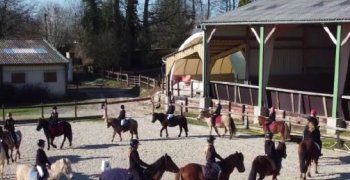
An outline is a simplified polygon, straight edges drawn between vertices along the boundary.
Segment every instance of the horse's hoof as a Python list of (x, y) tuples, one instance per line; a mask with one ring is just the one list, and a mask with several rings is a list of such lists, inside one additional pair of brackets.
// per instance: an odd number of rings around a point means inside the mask
[(311, 174), (309, 173), (306, 175), (309, 177), (311, 177)]
[(319, 172), (317, 171), (315, 171), (315, 174), (319, 174)]

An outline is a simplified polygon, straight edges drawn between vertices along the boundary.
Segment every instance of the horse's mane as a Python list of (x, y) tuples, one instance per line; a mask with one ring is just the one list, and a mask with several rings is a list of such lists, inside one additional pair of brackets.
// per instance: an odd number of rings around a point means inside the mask
[(162, 165), (162, 161), (165, 156), (164, 154), (163, 156), (162, 156), (155, 161), (155, 162), (151, 164), (152, 169), (160, 169), (158, 168)]

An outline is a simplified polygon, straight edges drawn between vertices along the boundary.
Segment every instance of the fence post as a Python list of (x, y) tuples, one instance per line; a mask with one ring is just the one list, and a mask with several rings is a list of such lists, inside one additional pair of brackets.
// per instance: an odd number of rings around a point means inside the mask
[(147, 82), (147, 89), (149, 89), (149, 77), (146, 78)]
[(187, 108), (188, 104), (188, 98), (186, 96), (185, 100), (185, 104), (186, 108), (185, 106), (185, 112), (188, 113), (188, 106)]
[(181, 102), (180, 115), (183, 115), (183, 102)]
[(174, 92), (174, 86), (173, 88), (174, 84), (174, 81), (172, 81), (174, 80), (170, 81), (171, 89), (171, 94), (173, 97), (175, 93)]
[(177, 92), (178, 96), (180, 96), (180, 92), (179, 79), (177, 82)]
[(127, 73), (126, 75), (126, 81), (128, 87), (129, 85), (129, 78)]
[(151, 100), (152, 104), (152, 113), (153, 115), (155, 111), (154, 102), (155, 101)]
[(193, 98), (193, 81), (191, 81), (190, 88), (191, 94), (191, 98)]
[(75, 119), (77, 119), (77, 101), (75, 99), (74, 103), (75, 109)]
[(229, 117), (231, 117), (231, 101), (229, 101), (228, 105)]
[(2, 109), (3, 117), (2, 116), (4, 122), (5, 120), (5, 107), (6, 106), (2, 105)]
[(140, 88), (141, 86), (141, 75), (139, 73), (138, 80), (138, 84)]
[(107, 120), (108, 118), (108, 105), (107, 98), (105, 98), (105, 113)]
[(44, 106), (42, 102), (41, 103), (41, 116), (43, 120), (44, 118)]

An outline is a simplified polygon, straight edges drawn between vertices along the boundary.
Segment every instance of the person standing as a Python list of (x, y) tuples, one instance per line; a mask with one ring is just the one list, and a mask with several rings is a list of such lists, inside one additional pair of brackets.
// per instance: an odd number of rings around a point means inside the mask
[(220, 179), (222, 169), (221, 168), (216, 162), (216, 159), (214, 158), (217, 158), (222, 161), (223, 159), (216, 151), (214, 146), (214, 142), (216, 138), (213, 136), (211, 135), (207, 138), (208, 146), (206, 150), (206, 166), (211, 168), (218, 172), (218, 179)]

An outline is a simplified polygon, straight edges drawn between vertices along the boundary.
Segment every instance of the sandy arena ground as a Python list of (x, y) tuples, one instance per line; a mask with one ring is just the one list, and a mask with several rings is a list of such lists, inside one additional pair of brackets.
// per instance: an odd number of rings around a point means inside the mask
[[(112, 129), (107, 129), (105, 124), (102, 120), (100, 121), (72, 122), (73, 134), (73, 147), (69, 148), (67, 142), (62, 150), (52, 149), (46, 152), (52, 162), (58, 159), (66, 157), (70, 159), (73, 164), (73, 169), (75, 173), (75, 179), (81, 180), (86, 179), (97, 179), (100, 172), (101, 161), (106, 159), (111, 162), (112, 167), (117, 167), (128, 168), (128, 162), (127, 152), (128, 148), (129, 133), (123, 133), (123, 143), (117, 137), (115, 142), (111, 142)], [(177, 138), (179, 128), (169, 128), (169, 138), (160, 138), (159, 135), (160, 126), (159, 122), (151, 123), (151, 104), (147, 102), (126, 103), (127, 116), (135, 118), (139, 123), (139, 136), (142, 145), (139, 148), (139, 152), (142, 159), (147, 163), (151, 163), (166, 153), (171, 156), (175, 163), (180, 167), (192, 162), (201, 163), (205, 163), (205, 156), (203, 150), (206, 145), (206, 136), (208, 133), (208, 127), (189, 125), (189, 137)], [(233, 141), (226, 138), (220, 138), (216, 140), (216, 148), (219, 154), (224, 157), (237, 151), (243, 152), (245, 157), (244, 162), (246, 169), (245, 173), (240, 173), (236, 170), (231, 174), (230, 179), (237, 179), (242, 180), (247, 179), (253, 158), (264, 153), (263, 145), (264, 141), (262, 137), (255, 137), (238, 133), (236, 138)], [(320, 174), (314, 175), (312, 179), (350, 179), (350, 154), (337, 152), (329, 150), (323, 150), (324, 156), (320, 159), (319, 168)], [(43, 132), (36, 132), (36, 124), (26, 124), (15, 127), (23, 132), (24, 138), (20, 149), (23, 157), (17, 162), (35, 164), (36, 143), (39, 138), (45, 139)], [(283, 167), (279, 179), (298, 179), (299, 175), (299, 171), (297, 151), (297, 144), (293, 143), (287, 143), (287, 150), (288, 158), (282, 161)], [(15, 174), (16, 164), (10, 163), (10, 166), (5, 165), (5, 175), (6, 179), (15, 179)], [(109, 115), (115, 115), (119, 109), (116, 104), (114, 107), (109, 108)], [(170, 173), (165, 173), (162, 179), (169, 180), (174, 179), (174, 174)], [(100, 111), (97, 107), (89, 109), (87, 106), (86, 110), (95, 111)], [(55, 140), (56, 145), (61, 143), (62, 137)]]

